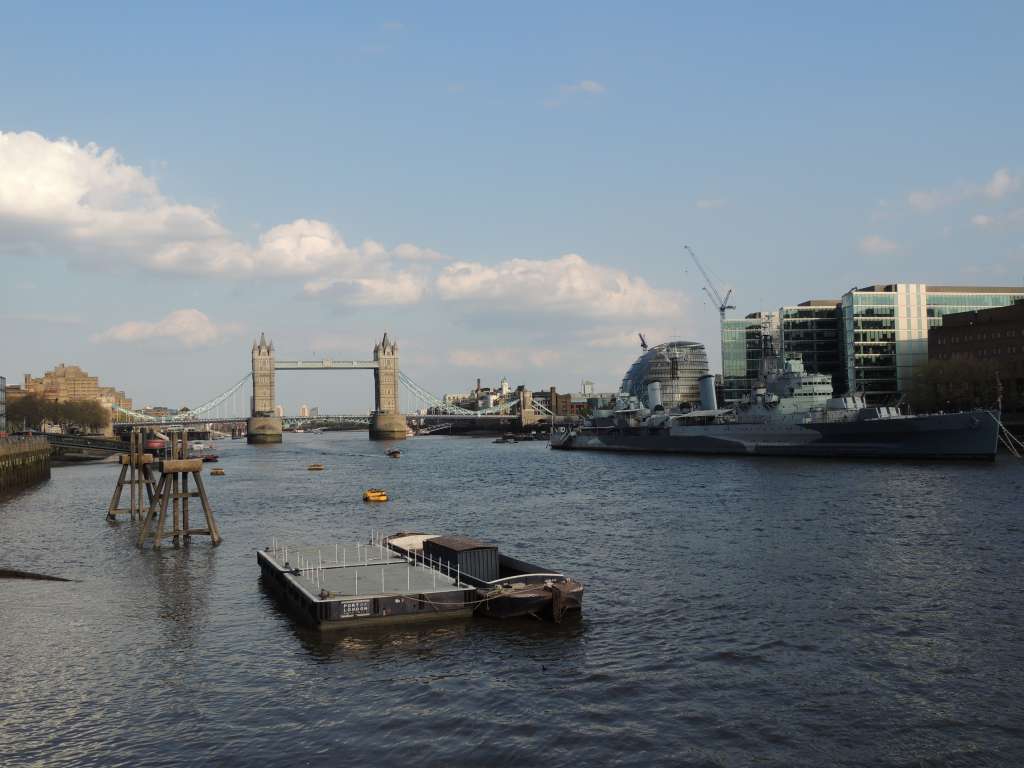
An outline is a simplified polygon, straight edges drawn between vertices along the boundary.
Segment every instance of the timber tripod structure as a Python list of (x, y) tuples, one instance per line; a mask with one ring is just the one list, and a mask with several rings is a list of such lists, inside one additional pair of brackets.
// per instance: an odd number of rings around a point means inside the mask
[[(154, 462), (154, 455), (143, 452), (143, 433), (138, 427), (131, 431), (129, 454), (120, 456), (121, 471), (108, 508), (106, 518), (116, 522), (118, 515), (128, 515), (130, 520), (141, 520), (145, 511), (151, 506), (155, 498), (157, 486), (150, 467)], [(119, 507), (125, 487), (129, 489), (129, 507), (125, 509)]]
[[(189, 543), (193, 535), (209, 535), (214, 547), (222, 542), (202, 479), (202, 458), (188, 458), (188, 432), (170, 434), (169, 457), (155, 463), (161, 474), (138, 537), (137, 545), (143, 549), (151, 539), (154, 550), (160, 548), (161, 540), (171, 538), (175, 547)], [(191, 528), (190, 523), (190, 499), (198, 498), (206, 523), (206, 528)], [(166, 530), (169, 510), (172, 524), (170, 530)], [(190, 490), (190, 474), (195, 490)]]

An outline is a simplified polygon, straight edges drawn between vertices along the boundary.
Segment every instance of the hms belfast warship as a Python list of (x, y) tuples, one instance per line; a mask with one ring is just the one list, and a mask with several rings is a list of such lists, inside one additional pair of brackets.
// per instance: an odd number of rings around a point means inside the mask
[(833, 397), (831, 376), (806, 371), (799, 355), (781, 360), (769, 352), (765, 356), (761, 376), (748, 395), (731, 407), (718, 408), (712, 374), (700, 376), (700, 407), (689, 410), (667, 410), (662, 404), (660, 382), (648, 383), (646, 406), (633, 393), (620, 393), (613, 413), (589, 419), (577, 426), (552, 430), (550, 448), (563, 449), (772, 456), (827, 457), (882, 459), (995, 459), (1000, 427), (997, 414), (980, 408), (969, 412), (909, 415), (893, 407), (868, 406), (862, 396)]

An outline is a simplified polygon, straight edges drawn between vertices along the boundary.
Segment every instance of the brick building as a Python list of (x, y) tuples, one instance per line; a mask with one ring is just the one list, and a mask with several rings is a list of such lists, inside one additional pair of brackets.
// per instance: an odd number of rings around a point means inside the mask
[(928, 352), (930, 360), (977, 360), (994, 364), (1002, 384), (1004, 413), (1024, 415), (1024, 300), (1008, 306), (945, 315), (941, 326), (933, 327), (928, 334)]

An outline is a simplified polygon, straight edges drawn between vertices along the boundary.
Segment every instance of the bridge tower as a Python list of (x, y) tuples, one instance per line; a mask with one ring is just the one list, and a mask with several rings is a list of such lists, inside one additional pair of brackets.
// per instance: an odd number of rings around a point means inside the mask
[(273, 343), (266, 340), (265, 335), (262, 331), (259, 339), (252, 344), (252, 371), (253, 393), (251, 403), (251, 416), (247, 422), (247, 442), (251, 444), (256, 443), (280, 443), (282, 439), (282, 420), (275, 413), (275, 364)]
[(398, 345), (385, 334), (382, 341), (374, 346), (373, 357), (378, 366), (374, 371), (375, 393), (375, 409), (370, 426), (370, 438), (390, 440), (402, 439), (406, 438), (407, 424), (400, 411), (398, 394), (399, 376)]

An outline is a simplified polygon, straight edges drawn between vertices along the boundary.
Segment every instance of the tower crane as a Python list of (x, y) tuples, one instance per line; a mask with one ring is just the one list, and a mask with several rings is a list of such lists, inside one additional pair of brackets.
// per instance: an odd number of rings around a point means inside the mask
[(726, 310), (735, 309), (735, 306), (728, 304), (733, 289), (729, 289), (723, 298), (694, 252), (688, 245), (683, 245), (684, 249), (688, 252), (702, 275), (706, 283), (703, 289), (716, 305), (720, 315), (720, 320), (724, 322)]

